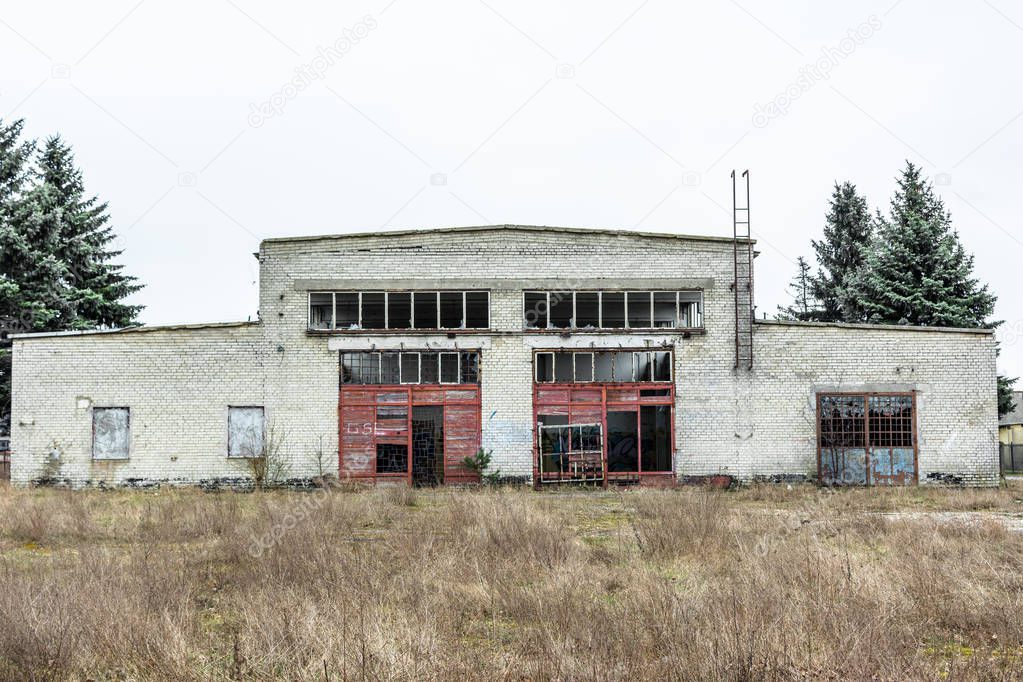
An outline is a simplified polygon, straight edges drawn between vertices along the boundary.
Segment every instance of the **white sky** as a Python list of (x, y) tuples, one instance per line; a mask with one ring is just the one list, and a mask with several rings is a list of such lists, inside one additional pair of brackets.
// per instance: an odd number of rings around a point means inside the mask
[[(819, 235), (834, 180), (855, 181), (875, 207), (887, 208), (896, 175), (908, 158), (942, 181), (939, 187), (969, 251), (976, 255), (976, 272), (999, 296), (996, 318), (1003, 319), (1001, 372), (1023, 375), (1023, 302), (1017, 288), (1023, 244), (1017, 209), (1023, 136), (1023, 90), (1014, 86), (1023, 48), (1023, 7), (1008, 0), (888, 0), (858, 3), (634, 0), (624, 2), (465, 0), (284, 3), (219, 0), (28, 3), (0, 2), (0, 118), (25, 117), (30, 137), (59, 132), (73, 145), (90, 191), (109, 201), (126, 267), (147, 285), (135, 298), (148, 324), (245, 319), (256, 314), (258, 269), (252, 254), (263, 237), (387, 229), (504, 223), (623, 228), (730, 236), (731, 168), (752, 169), (753, 235), (760, 240), (755, 297), (762, 315), (784, 302), (797, 255), (811, 255), (809, 240)], [(279, 94), (300, 68), (313, 69), (317, 51), (354, 32), (361, 36), (302, 90), (254, 127), (253, 109)], [(792, 86), (799, 91), (782, 115), (754, 122), (754, 113)], [(830, 71), (822, 78), (804, 69), (823, 59)], [(841, 42), (859, 27), (861, 39)]]

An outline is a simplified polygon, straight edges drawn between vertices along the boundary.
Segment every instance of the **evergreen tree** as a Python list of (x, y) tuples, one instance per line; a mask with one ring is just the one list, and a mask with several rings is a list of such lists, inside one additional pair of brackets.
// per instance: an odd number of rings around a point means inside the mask
[(34, 220), (40, 236), (56, 236), (53, 253), (66, 269), (65, 282), (69, 310), (63, 310), (59, 324), (62, 329), (81, 329), (121, 327), (133, 324), (142, 307), (123, 304), (120, 300), (141, 289), (134, 277), (123, 275), (122, 266), (111, 263), (122, 251), (108, 249), (114, 238), (113, 229), (108, 223), (107, 204), (98, 202), (97, 197), (86, 197), (81, 172), (75, 167), (72, 150), (57, 135), (46, 140), (38, 161), (39, 182), (34, 193)]
[(857, 297), (851, 293), (851, 287), (858, 275), (870, 246), (873, 226), (867, 202), (851, 182), (834, 185), (821, 241), (811, 240), (819, 268), (817, 276), (812, 279), (812, 291), (820, 306), (818, 320), (830, 322), (843, 321), (848, 322), (864, 320), (864, 312), (857, 304)]
[(965, 251), (951, 223), (951, 216), (917, 167), (908, 162), (891, 203), (890, 216), (877, 215), (878, 229), (860, 275), (856, 278), (854, 295), (868, 322), (909, 325), (989, 328), (997, 326), (986, 319), (993, 313), (996, 297), (973, 276), (973, 256)]
[(805, 321), (819, 320), (820, 306), (813, 293), (813, 278), (810, 266), (804, 257), (800, 256), (797, 260), (797, 273), (790, 282), (788, 289), (793, 299), (793, 303), (786, 307), (778, 306), (778, 319)]
[(0, 120), (0, 320), (3, 326), (0, 336), (0, 432), (6, 432), (10, 413), (10, 333), (128, 326), (134, 322), (141, 307), (122, 304), (121, 299), (140, 289), (134, 277), (123, 275), (121, 266), (110, 262), (122, 252), (108, 248), (114, 237), (106, 210), (108, 205), (86, 195), (81, 173), (75, 166), (72, 150), (57, 137), (49, 138), (37, 155), (35, 142), (21, 141), (22, 120), (6, 125)]
[[(917, 166), (908, 162), (901, 176), (887, 217), (877, 214), (878, 227), (863, 267), (856, 276), (850, 290), (867, 321), (875, 323), (976, 328), (994, 328), (1001, 323), (987, 319), (993, 314), (996, 297), (973, 276), (974, 257), (965, 251), (952, 224), (951, 216)], [(997, 383), (999, 416), (1013, 408), (1012, 387), (1016, 380), (999, 375)]]
[(19, 120), (9, 124), (0, 121), (0, 433), (7, 433), (9, 427), (11, 372), (11, 345), (9, 334), (26, 330), (34, 317), (33, 303), (24, 295), (22, 271), (30, 269), (37, 258), (30, 242), (19, 228), (26, 213), (25, 193), (28, 186), (31, 158), (34, 151), (34, 143), (21, 140), (23, 121)]

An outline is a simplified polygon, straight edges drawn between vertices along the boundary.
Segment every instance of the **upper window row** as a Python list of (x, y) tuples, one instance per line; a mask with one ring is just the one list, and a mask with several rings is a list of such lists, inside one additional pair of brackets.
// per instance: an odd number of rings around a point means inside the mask
[(598, 328), (613, 329), (628, 328), (701, 328), (703, 324), (702, 295), (700, 291), (525, 291), (524, 296), (524, 327), (541, 329)]
[(383, 292), (364, 291), (360, 292), (331, 292), (309, 293), (309, 328), (316, 329), (354, 330), (370, 329), (484, 329), (489, 327), (489, 291), (419, 291)]

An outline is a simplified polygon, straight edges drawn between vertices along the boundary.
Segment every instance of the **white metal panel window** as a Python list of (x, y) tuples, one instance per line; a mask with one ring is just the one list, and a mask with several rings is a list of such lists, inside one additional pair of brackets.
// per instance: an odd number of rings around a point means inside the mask
[(264, 408), (260, 406), (229, 406), (228, 411), (228, 457), (250, 458), (263, 457), (265, 444), (265, 425)]
[(128, 459), (130, 451), (130, 410), (126, 407), (94, 407), (92, 412), (93, 422), (92, 454), (94, 459)]

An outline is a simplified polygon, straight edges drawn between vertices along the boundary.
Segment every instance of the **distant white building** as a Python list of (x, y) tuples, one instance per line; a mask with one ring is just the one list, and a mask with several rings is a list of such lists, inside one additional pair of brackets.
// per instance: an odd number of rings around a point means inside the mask
[(822, 479), (826, 482), (885, 484), (948, 482), (993, 486), (999, 475), (994, 340), (992, 331), (754, 321), (752, 307), (752, 241), (743, 239), (524, 226), (493, 226), (265, 240), (260, 246), (260, 312), (258, 322), (22, 335), (14, 337), (12, 479), (18, 485), (46, 479), (75, 485), (236, 484), (247, 480), (246, 458), (269, 449), (285, 461), (294, 482), (324, 474), (362, 480), (449, 483), (476, 480), (462, 460), (484, 447), (501, 475), (537, 482), (576, 480), (667, 485), (691, 477), (723, 474), (743, 479)]

